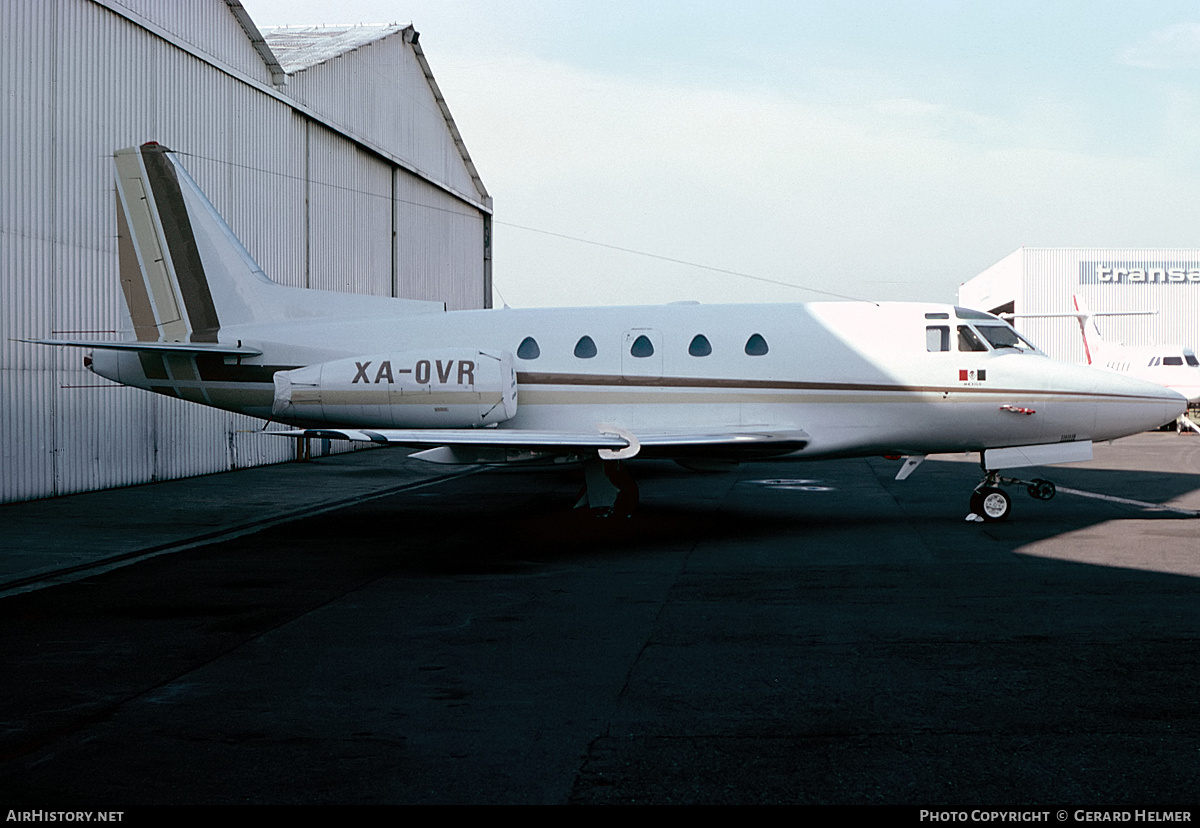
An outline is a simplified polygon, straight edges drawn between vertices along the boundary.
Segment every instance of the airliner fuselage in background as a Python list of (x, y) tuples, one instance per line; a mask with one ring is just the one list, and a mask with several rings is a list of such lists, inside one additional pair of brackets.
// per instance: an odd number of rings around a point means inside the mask
[(1074, 295), (1073, 301), (1083, 337), (1088, 364), (1168, 387), (1184, 395), (1192, 405), (1200, 402), (1200, 362), (1193, 350), (1179, 345), (1129, 346), (1105, 340), (1101, 335), (1095, 320), (1097, 316), (1126, 315), (1121, 312), (1103, 314), (1091, 313), (1080, 296)]
[(428, 448), (416, 456), (442, 462), (502, 462), (569, 458), (583, 460), (590, 506), (627, 508), (631, 486), (616, 465), (635, 456), (669, 458), (700, 465), (764, 457), (813, 458), (980, 451), (987, 475), (972, 496), (972, 509), (990, 521), (1008, 516), (1009, 498), (998, 485), (1000, 469), (1088, 459), (1093, 441), (1118, 438), (1173, 420), (1186, 406), (1182, 396), (1150, 383), (1051, 360), (991, 314), (940, 304), (841, 302), (781, 305), (674, 305), (595, 308), (445, 311), (442, 304), (283, 287), (266, 277), (171, 153), (157, 143), (117, 152), (122, 284), (133, 330), (123, 342), (59, 341), (91, 348), (91, 370), (120, 383), (297, 427), (288, 436), (323, 436)]
[(1096, 319), (1100, 317), (1153, 315), (1157, 311), (1112, 311), (1094, 312), (1089, 309), (1082, 297), (1076, 294), (1072, 296), (1073, 312), (1001, 314), (1007, 320), (1018, 318), (1059, 318), (1076, 320), (1081, 332), (1086, 364), (1167, 387), (1185, 396), (1192, 405), (1200, 404), (1200, 361), (1192, 349), (1181, 345), (1171, 344), (1144, 346), (1129, 346), (1102, 337)]

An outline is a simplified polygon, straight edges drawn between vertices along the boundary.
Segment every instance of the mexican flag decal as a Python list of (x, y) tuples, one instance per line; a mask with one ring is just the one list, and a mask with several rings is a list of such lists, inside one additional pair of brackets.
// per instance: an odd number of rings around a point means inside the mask
[(959, 381), (986, 381), (986, 370), (982, 369), (977, 370), (973, 369), (959, 369)]

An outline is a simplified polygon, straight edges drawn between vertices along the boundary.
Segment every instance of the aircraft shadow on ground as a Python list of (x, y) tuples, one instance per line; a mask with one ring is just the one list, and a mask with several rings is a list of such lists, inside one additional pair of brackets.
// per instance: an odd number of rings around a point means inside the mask
[[(981, 476), (976, 463), (929, 460), (907, 481), (894, 481), (897, 463), (873, 458), (867, 461), (780, 462), (747, 464), (724, 474), (696, 474), (664, 461), (639, 464), (634, 470), (642, 493), (640, 508), (630, 518), (606, 517), (573, 506), (582, 488), (577, 468), (487, 472), (462, 479), (452, 490), (403, 493), (302, 522), (295, 530), (310, 539), (325, 537), (356, 546), (403, 525), (402, 568), (425, 572), (500, 572), (597, 555), (644, 555), (662, 547), (705, 541), (754, 545), (792, 537), (811, 542), (836, 533), (861, 532), (928, 540), (943, 548), (984, 549), (996, 555), (1019, 553), (1031, 545), (1111, 522), (1135, 521), (1160, 525), (1149, 542), (1175, 543), (1171, 536), (1189, 537), (1200, 529), (1187, 515), (1064, 493), (1047, 502), (1034, 499), (1019, 485), (1006, 488), (1014, 502), (1011, 520), (998, 523), (966, 522), (969, 494)], [(1020, 470), (1021, 479), (1050, 478), (1060, 486), (1115, 497), (1163, 504), (1179, 500), (1200, 489), (1200, 475), (1064, 467)]]
[[(1186, 518), (1063, 495), (1046, 504), (1020, 494), (1010, 523), (965, 523), (965, 495), (979, 478), (974, 464), (930, 460), (908, 481), (894, 482), (896, 463), (755, 463), (725, 475), (695, 475), (662, 463), (638, 468), (643, 507), (630, 519), (602, 519), (572, 508), (580, 483), (576, 469), (476, 475), (351, 506), (0, 602), (12, 727), (0, 736), (0, 785), (14, 802), (41, 808), (48, 795), (87, 798), (114, 776), (142, 777), (146, 744), (163, 751), (162, 786), (123, 794), (122, 804), (226, 795), (237, 801), (304, 797), (290, 779), (328, 773), (328, 757), (405, 758), (373, 735), (313, 737), (314, 754), (297, 753), (296, 721), (318, 733), (333, 706), (367, 717), (379, 704), (347, 690), (346, 676), (386, 677), (391, 732), (434, 746), (412, 768), (475, 727), (489, 746), (546, 726), (546, 734), (588, 705), (587, 682), (563, 681), (571, 671), (627, 689), (608, 712), (615, 733), (589, 743), (557, 730), (566, 756), (588, 751), (572, 791), (573, 801), (900, 802), (958, 803), (967, 791), (977, 802), (1174, 802), (1193, 787), (1198, 579), (1059, 561), (1013, 561), (1023, 548), (1108, 524), (1117, 535), (1136, 521), (1153, 543), (1170, 531), (1191, 539), (1199, 528)], [(1071, 488), (1161, 502), (1196, 491), (1198, 475), (1058, 468), (1046, 476)], [(450, 799), (480, 748), (432, 762), (440, 797)], [(484, 789), (475, 796), (509, 802), (523, 779), (541, 777), (537, 764), (512, 761), (513, 787)], [(256, 738), (225, 729), (227, 699), (239, 700)], [(178, 692), (192, 719), (155, 719), (165, 692)], [(190, 673), (233, 653), (227, 685)], [(238, 693), (253, 670), (256, 689), (287, 715), (248, 703)], [(423, 795), (389, 772), (395, 802)], [(288, 624), (328, 605), (291, 643)], [(364, 630), (376, 626), (389, 632), (363, 653)], [(811, 480), (819, 484), (770, 489), (762, 480)], [(345, 760), (344, 792), (361, 766)]]

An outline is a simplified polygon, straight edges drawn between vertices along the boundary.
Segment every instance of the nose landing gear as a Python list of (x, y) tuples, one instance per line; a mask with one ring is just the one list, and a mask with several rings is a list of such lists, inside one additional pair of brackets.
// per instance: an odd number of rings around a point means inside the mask
[(970, 502), (971, 514), (978, 517), (987, 522), (997, 522), (1007, 519), (1011, 511), (1011, 499), (1008, 494), (998, 487), (981, 485), (972, 492)]
[(1012, 499), (999, 485), (1020, 485), (1025, 487), (1028, 494), (1033, 498), (1045, 501), (1052, 499), (1056, 493), (1055, 483), (1041, 478), (1027, 481), (999, 476), (998, 472), (988, 471), (985, 477), (973, 491), (970, 500), (970, 514), (967, 519), (985, 522), (999, 522), (1007, 519), (1011, 513)]

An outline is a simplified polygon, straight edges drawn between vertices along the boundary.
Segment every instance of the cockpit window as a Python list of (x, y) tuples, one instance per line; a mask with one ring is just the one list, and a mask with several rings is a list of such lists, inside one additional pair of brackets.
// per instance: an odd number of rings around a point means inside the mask
[(1183, 366), (1183, 357), (1179, 356), (1168, 356), (1163, 358), (1163, 365), (1168, 366)]
[(951, 350), (950, 345), (950, 327), (945, 325), (936, 326), (926, 327), (927, 334), (926, 341), (928, 352), (947, 352)]
[(958, 350), (965, 352), (985, 352), (989, 349), (980, 339), (978, 335), (968, 325), (958, 325)]
[(1185, 352), (1184, 357), (1187, 365), (1194, 367), (1200, 367), (1200, 362), (1194, 353)]
[(1031, 351), (1036, 350), (1029, 342), (1025, 340), (1012, 328), (1006, 325), (978, 325), (977, 330), (995, 349), (1011, 348), (1023, 351), (1027, 350)]
[(956, 317), (959, 319), (990, 320), (996, 321), (996, 317), (988, 313), (966, 308), (956, 306), (954, 309)]

